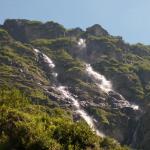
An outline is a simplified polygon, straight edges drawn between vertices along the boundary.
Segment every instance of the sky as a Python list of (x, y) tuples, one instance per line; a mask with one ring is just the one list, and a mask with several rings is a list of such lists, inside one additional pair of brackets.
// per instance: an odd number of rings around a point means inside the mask
[(63, 24), (67, 28), (80, 27), (84, 29), (95, 24), (100, 24), (104, 28), (112, 35), (117, 36), (117, 35), (122, 36), (125, 41), (132, 44), (140, 42), (145, 44), (150, 45), (150, 0), (0, 0), (0, 24), (3, 24), (4, 20), (9, 18), (10, 19), (24, 19), (37, 20), (45, 22), (51, 20)]

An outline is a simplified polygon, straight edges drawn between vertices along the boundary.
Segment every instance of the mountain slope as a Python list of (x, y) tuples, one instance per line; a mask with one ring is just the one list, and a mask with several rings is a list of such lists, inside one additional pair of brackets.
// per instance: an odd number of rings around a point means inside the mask
[[(85, 113), (83, 117), (82, 115), (84, 111), (93, 120), (94, 128), (102, 132), (107, 136), (113, 137), (123, 144), (133, 144), (136, 148), (137, 144), (134, 139), (135, 130), (140, 123), (143, 115), (149, 103), (149, 87), (150, 75), (149, 64), (150, 48), (141, 44), (134, 45), (130, 45), (124, 42), (121, 37), (113, 37), (104, 29), (99, 25), (95, 25), (89, 28), (85, 31), (79, 28), (68, 30), (57, 23), (51, 22), (43, 23), (35, 21), (23, 20), (6, 20), (0, 31), (0, 84), (1, 88), (7, 87), (19, 89), (29, 97), (33, 106), (39, 105), (43, 108), (47, 107), (52, 110), (59, 107), (64, 111), (68, 110), (71, 114), (71, 118), (75, 121), (81, 120), (82, 117), (86, 122)], [(78, 112), (77, 107), (74, 106), (72, 99), (79, 103), (82, 114)], [(61, 86), (65, 87), (64, 91), (63, 91), (58, 88)], [(64, 95), (65, 92), (69, 92), (69, 96)], [(147, 149), (147, 145), (143, 148), (143, 149)], [(38, 54), (35, 49), (39, 51)]]

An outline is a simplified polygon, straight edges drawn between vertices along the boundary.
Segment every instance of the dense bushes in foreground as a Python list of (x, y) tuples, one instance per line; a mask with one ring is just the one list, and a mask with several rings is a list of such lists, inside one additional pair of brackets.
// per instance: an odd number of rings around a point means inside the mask
[(118, 143), (111, 139), (106, 138), (102, 139), (96, 136), (91, 130), (86, 123), (81, 121), (76, 123), (72, 121), (70, 114), (63, 110), (64, 109), (56, 108), (50, 109), (46, 107), (36, 105), (32, 105), (30, 101), (19, 91), (15, 89), (11, 90), (5, 89), (1, 89), (0, 92), (0, 149), (3, 150), (7, 149), (26, 150), (68, 150), (72, 150), (93, 149), (98, 150), (102, 149), (111, 150), (125, 150), (128, 148), (122, 148)]

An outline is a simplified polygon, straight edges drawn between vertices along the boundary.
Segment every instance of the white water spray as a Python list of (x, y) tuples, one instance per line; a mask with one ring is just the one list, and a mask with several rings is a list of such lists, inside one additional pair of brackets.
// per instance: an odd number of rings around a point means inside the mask
[(138, 110), (139, 108), (139, 106), (134, 104), (132, 104), (125, 99), (122, 95), (118, 93), (113, 90), (111, 81), (109, 81), (105, 78), (106, 77), (102, 75), (93, 70), (93, 69), (90, 64), (86, 64), (86, 71), (89, 76), (102, 91), (108, 94), (110, 93), (108, 92), (112, 92), (118, 95), (119, 96), (119, 100), (118, 100), (114, 98), (114, 104), (115, 102), (117, 106), (121, 108), (125, 107), (129, 107), (135, 110)]
[(96, 132), (96, 134), (102, 137), (106, 136), (102, 133), (98, 131), (100, 130), (97, 130), (94, 124), (93, 118), (92, 118), (82, 109), (81, 108), (79, 102), (76, 98), (75, 99), (73, 95), (72, 97), (72, 94), (66, 89), (68, 88), (64, 86), (60, 86), (56, 89), (59, 91), (63, 94), (64, 98), (67, 98), (71, 100), (73, 104), (74, 108), (75, 106), (76, 111), (87, 123), (94, 132)]
[(135, 110), (139, 110), (139, 106), (134, 104), (132, 104), (131, 107)]
[(37, 54), (41, 52), (37, 49), (33, 49)]
[(49, 57), (44, 54), (43, 55), (44, 61), (47, 62), (50, 68), (54, 68), (55, 66), (55, 65)]
[(112, 85), (110, 81), (109, 81), (102, 75), (93, 70), (93, 69), (90, 64), (86, 64), (86, 70), (89, 76), (93, 79), (97, 86), (105, 92), (108, 93), (110, 91), (114, 91), (112, 89)]
[(78, 42), (78, 46), (82, 48), (85, 48), (86, 46), (86, 41), (87, 40), (80, 38)]
[[(75, 108), (76, 113), (77, 113), (85, 120), (92, 130), (93, 131), (99, 136), (104, 137), (105, 137), (105, 135), (97, 129), (94, 123), (94, 119), (87, 114), (86, 111), (82, 109), (79, 102), (76, 97), (78, 97), (73, 95), (68, 91), (67, 87), (63, 86), (59, 86), (55, 88), (58, 90), (56, 91), (58, 91), (62, 94), (62, 98), (64, 99), (68, 99), (72, 101), (72, 103)], [(51, 59), (46, 55), (40, 52), (39, 50), (35, 49), (34, 50), (37, 54), (41, 53), (43, 56), (43, 60), (44, 58), (45, 63), (47, 63), (52, 70), (55, 66), (55, 65)], [(57, 75), (59, 75), (55, 72), (52, 73), (55, 78), (57, 78)]]
[(40, 52), (43, 56), (44, 62), (46, 62), (49, 66), (50, 68), (54, 68), (55, 66), (55, 65), (51, 59), (46, 55), (38, 50), (39, 49), (34, 49), (34, 51), (38, 54), (40, 54)]

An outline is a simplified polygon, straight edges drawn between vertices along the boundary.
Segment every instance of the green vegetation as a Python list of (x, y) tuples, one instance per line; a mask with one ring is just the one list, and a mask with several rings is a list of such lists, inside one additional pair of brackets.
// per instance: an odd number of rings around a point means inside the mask
[(94, 117), (95, 115), (99, 122), (100, 122), (105, 125), (109, 125), (110, 124), (108, 119), (110, 115), (113, 115), (111, 113), (104, 111), (106, 110), (95, 108), (89, 108), (89, 112), (92, 114), (94, 114)]
[[(94, 64), (94, 67), (97, 71), (102, 72), (103, 72), (106, 77), (114, 79), (113, 80), (114, 85), (116, 85), (115, 88), (123, 94), (128, 99), (143, 100), (144, 98), (144, 91), (143, 86), (141, 82), (142, 82), (139, 75), (136, 71), (137, 66), (134, 66), (134, 65), (121, 62), (119, 62), (115, 59), (110, 59), (110, 61), (107, 57), (105, 60), (105, 58), (103, 59), (97, 63)], [(123, 88), (124, 90), (125, 88), (127, 92), (128, 91), (127, 95), (122, 93)]]
[[(0, 87), (3, 87), (4, 85), (8, 87), (16, 87), (20, 89), (30, 96), (31, 97), (36, 98), (35, 95), (37, 95), (37, 99), (45, 99), (45, 96), (42, 95), (44, 94), (41, 88), (38, 84), (38, 83), (42, 83), (46, 85), (48, 84), (48, 79), (46, 79), (46, 74), (40, 69), (36, 60), (35, 55), (32, 48), (28, 45), (23, 45), (22, 43), (18, 42), (12, 42), (5, 44), (3, 44), (0, 48), (0, 63), (1, 61), (0, 70), (0, 77), (1, 75), (0, 82), (1, 83)], [(36, 92), (34, 91), (40, 91), (37, 93), (42, 93), (40, 94), (32, 94)]]
[[(146, 46), (139, 43), (135, 45), (130, 45), (124, 42), (121, 37), (105, 36), (92, 36), (79, 29), (66, 30), (63, 26), (53, 22), (42, 23), (37, 21), (18, 20), (12, 21), (10, 20), (6, 23), (10, 25), (8, 30), (11, 35), (11, 37), (5, 29), (0, 28), (0, 119), (0, 149), (25, 149), (74, 150), (84, 149), (107, 150), (125, 150), (128, 148), (123, 148), (115, 141), (109, 138), (101, 139), (94, 134), (85, 122), (76, 115), (72, 117), (72, 109), (68, 100), (62, 100), (59, 91), (52, 89), (56, 85), (63, 85), (68, 87), (69, 91), (76, 95), (82, 106), (90, 115), (97, 120), (96, 125), (98, 128), (106, 130), (107, 134), (117, 139), (123, 143), (131, 142), (137, 123), (138, 113), (129, 108), (125, 108), (121, 109), (112, 107), (112, 101), (111, 97), (99, 88), (85, 72), (85, 66), (84, 62), (90, 63), (96, 71), (106, 76), (106, 78), (112, 82), (114, 90), (120, 93), (128, 100), (132, 102), (139, 103), (140, 108), (147, 111), (139, 122), (142, 122), (137, 133), (139, 136), (138, 147), (149, 150), (149, 129), (148, 124), (149, 114), (147, 107), (150, 103), (150, 46)], [(45, 64), (41, 54), (36, 54), (32, 48), (37, 48), (52, 59), (56, 66), (52, 69)], [(82, 49), (77, 46), (77, 40), (82, 37), (86, 39), (87, 49)], [(9, 30), (11, 26), (11, 21), (16, 29), (12, 32)], [(54, 71), (58, 73), (57, 79), (53, 77), (52, 72)], [(24, 26), (26, 30), (20, 28), (20, 24)], [(74, 123), (73, 118), (79, 121)], [(10, 88), (4, 89), (5, 86)], [(22, 43), (18, 41), (27, 42)]]
[(38, 21), (27, 21), (27, 23), (26, 21), (27, 25), (42, 25), (42, 22)]
[(4, 41), (8, 41), (7, 42), (11, 39), (7, 31), (3, 29), (0, 28), (0, 43)]
[(105, 148), (112, 150), (112, 148), (115, 150), (127, 150), (127, 148), (123, 148), (116, 142), (110, 139), (102, 139), (96, 136), (87, 125), (83, 122), (78, 122), (76, 123), (72, 121), (71, 116), (64, 111), (59, 108), (52, 109), (45, 107), (37, 105), (32, 105), (28, 98), (19, 91), (15, 89), (10, 90), (5, 88), (0, 90), (0, 147), (2, 150), (9, 149), (14, 149), (18, 150), (22, 149), (31, 150), (29, 149), (35, 150), (39, 149), (40, 150), (71, 150), (92, 149), (99, 150)]
[(74, 46), (75, 42), (75, 41), (69, 38), (65, 37), (60, 37), (62, 38), (50, 39), (52, 40), (44, 39), (38, 39), (31, 42), (31, 44), (36, 45), (34, 46), (39, 47), (43, 46), (41, 47), (45, 46), (49, 48), (54, 50), (63, 49), (68, 49), (72, 47), (73, 44)]
[(121, 41), (119, 40), (121, 39), (109, 36), (105, 37), (107, 36), (102, 36), (98, 37), (94, 36), (90, 36), (89, 35), (88, 40), (93, 41), (103, 42), (104, 44), (104, 42), (109, 43), (117, 44), (117, 42)]
[[(89, 53), (93, 58), (93, 54), (95, 59), (93, 63), (95, 69), (100, 72), (104, 74), (104, 75), (112, 80), (115, 86), (114, 88), (124, 95), (127, 99), (133, 100), (137, 101), (142, 100), (148, 101), (149, 86), (149, 82), (146, 81), (150, 79), (148, 76), (150, 75), (150, 62), (149, 64), (150, 47), (141, 44), (131, 45), (125, 43), (122, 39), (118, 37), (114, 37), (110, 36), (104, 37), (103, 36), (99, 37), (90, 36), (88, 37), (88, 41), (90, 48)], [(126, 89), (128, 94), (123, 90)], [(120, 84), (118, 84), (118, 79), (120, 82)], [(122, 80), (126, 80), (123, 83)]]

